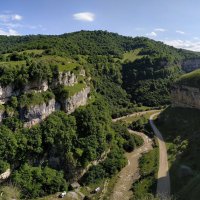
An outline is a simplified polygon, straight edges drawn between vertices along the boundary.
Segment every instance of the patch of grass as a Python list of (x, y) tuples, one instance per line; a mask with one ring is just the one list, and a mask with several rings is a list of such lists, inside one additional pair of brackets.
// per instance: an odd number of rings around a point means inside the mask
[(7, 62), (0, 62), (0, 66), (2, 64), (8, 66), (14, 67), (19, 66), (19, 67), (23, 65), (24, 64), (26, 64), (26, 61), (11, 61)]
[(86, 87), (86, 84), (84, 83), (78, 83), (73, 86), (65, 86), (64, 89), (68, 94), (68, 97), (70, 97), (74, 95), (82, 90)]
[(134, 192), (133, 200), (144, 199), (149, 196), (152, 196), (152, 194), (155, 194), (156, 190), (157, 177), (158, 165), (158, 148), (154, 148), (154, 149), (147, 153), (142, 156), (139, 161), (140, 173), (141, 176), (139, 180), (136, 181), (133, 185), (133, 194)]
[(26, 50), (21, 52), (17, 52), (20, 54), (21, 53), (33, 54), (31, 53), (39, 55), (43, 53), (45, 51), (41, 49), (34, 49), (32, 50)]
[(60, 72), (67, 71), (73, 71), (76, 67), (81, 66), (79, 64), (75, 63), (70, 63), (62, 65), (60, 64), (58, 65), (58, 69)]
[(145, 114), (141, 115), (138, 115), (140, 114), (133, 116), (127, 117), (121, 120), (127, 123), (128, 124), (130, 124), (138, 120), (142, 117), (147, 118), (145, 119), (149, 119), (149, 117), (153, 114), (157, 112), (158, 111), (152, 111)]
[(200, 88), (200, 69), (198, 69), (196, 70), (181, 76), (177, 81), (177, 84), (182, 85), (190, 86), (191, 87)]
[(143, 57), (144, 56), (139, 55), (139, 54), (141, 50), (142, 49), (136, 49), (131, 51), (130, 51), (123, 54), (123, 59), (122, 60), (123, 62), (127, 60), (131, 62), (136, 61), (134, 60), (139, 59)]
[(60, 72), (67, 71), (73, 71), (75, 68), (80, 66), (80, 64), (79, 64), (74, 60), (70, 58), (64, 58), (59, 56), (51, 55), (47, 55), (43, 56), (41, 58), (37, 58), (37, 59), (46, 61), (52, 64), (57, 65)]
[(0, 111), (4, 111), (5, 109), (4, 105), (0, 104)]
[(18, 200), (20, 199), (20, 193), (19, 189), (15, 188), (17, 187), (11, 186), (2, 186), (1, 188), (0, 186), (0, 191), (1, 197), (0, 195), (0, 200), (9, 200), (13, 199)]

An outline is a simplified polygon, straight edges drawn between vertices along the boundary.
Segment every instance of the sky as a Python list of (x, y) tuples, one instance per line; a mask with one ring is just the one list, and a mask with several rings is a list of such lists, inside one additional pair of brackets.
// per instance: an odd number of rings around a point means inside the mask
[(196, 51), (200, 51), (200, 0), (1, 0), (0, 13), (0, 35), (16, 35), (39, 34), (60, 34), (83, 30), (105, 30), (127, 36), (143, 36), (151, 38), (179, 48), (183, 48)]

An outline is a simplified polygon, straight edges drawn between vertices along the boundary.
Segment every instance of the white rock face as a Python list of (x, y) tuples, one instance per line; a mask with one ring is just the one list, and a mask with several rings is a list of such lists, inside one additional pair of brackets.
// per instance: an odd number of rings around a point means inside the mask
[(90, 87), (87, 87), (85, 88), (81, 91), (77, 93), (73, 96), (67, 99), (63, 100), (62, 104), (63, 108), (66, 113), (70, 114), (75, 111), (75, 109), (79, 107), (79, 106), (83, 106), (87, 104), (88, 94), (89, 96), (90, 91)]
[(25, 92), (29, 91), (28, 92), (32, 91), (39, 92), (44, 92), (48, 90), (49, 86), (48, 87), (48, 82), (46, 81), (42, 82), (41, 84), (35, 81), (30, 83), (29, 83), (25, 86), (24, 91)]
[(58, 84), (68, 86), (72, 86), (78, 82), (76, 81), (78, 81), (76, 76), (73, 72), (67, 71), (69, 72), (63, 72), (59, 73), (59, 78), (58, 76), (59, 81), (58, 79)]
[(20, 116), (23, 121), (24, 119), (24, 127), (31, 127), (36, 124), (40, 123), (42, 121), (51, 114), (57, 110), (61, 108), (59, 106), (56, 102), (55, 99), (51, 99), (47, 104), (45, 103), (40, 104), (42, 105), (37, 105), (31, 106), (27, 109), (28, 108), (22, 108), (20, 112)]
[(200, 90), (197, 88), (190, 87), (186, 86), (176, 86), (178, 85), (174, 86), (171, 92), (171, 94), (172, 106), (177, 107), (184, 107), (200, 109)]
[(0, 174), (0, 183), (7, 179), (7, 177), (8, 179), (11, 174), (11, 170), (9, 169), (7, 169), (4, 173)]
[(7, 102), (12, 96), (15, 96), (19, 93), (16, 91), (14, 91), (14, 89), (13, 85), (8, 85), (4, 87), (2, 86), (0, 86), (0, 103), (3, 104)]
[(15, 89), (14, 85), (11, 84), (4, 87), (2, 86), (0, 86), (0, 104), (4, 104), (13, 96), (17, 96), (21, 94), (19, 93), (26, 92), (34, 91), (37, 92), (43, 92), (48, 90), (48, 84), (45, 80), (43, 83), (39, 84), (38, 82), (34, 82), (28, 83), (25, 87), (25, 88), (20, 91)]

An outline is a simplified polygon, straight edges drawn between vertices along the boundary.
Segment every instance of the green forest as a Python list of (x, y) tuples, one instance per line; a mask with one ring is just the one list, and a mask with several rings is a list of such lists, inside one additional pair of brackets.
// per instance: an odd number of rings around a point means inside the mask
[[(129, 133), (126, 126), (120, 123), (113, 124), (112, 119), (126, 114), (131, 113), (150, 107), (161, 107), (169, 104), (170, 89), (174, 81), (184, 74), (181, 64), (184, 59), (199, 58), (200, 54), (171, 47), (159, 42), (142, 37), (127, 37), (105, 31), (82, 31), (55, 36), (49, 35), (9, 36), (0, 36), (0, 85), (2, 89), (11, 85), (17, 93), (5, 104), (0, 106), (0, 111), (6, 111), (0, 127), (0, 173), (4, 172), (10, 166), (12, 174), (8, 181), (20, 189), (22, 199), (32, 199), (68, 189), (69, 184), (76, 178), (85, 167), (93, 161), (100, 159), (105, 152), (109, 152), (106, 159), (98, 165), (90, 168), (80, 181), (82, 185), (90, 184), (102, 178), (112, 178), (128, 163), (123, 153), (133, 151), (139, 144), (138, 139)], [(50, 99), (62, 100), (70, 97), (87, 86), (91, 86), (91, 93), (87, 105), (79, 108), (69, 115), (62, 111), (56, 111), (40, 123), (30, 128), (25, 128), (19, 110), (44, 103), (48, 104)], [(75, 87), (52, 86), (60, 73), (71, 71), (79, 78)], [(41, 83), (46, 82), (51, 86), (47, 91), (39, 93), (32, 92), (24, 92), (27, 85), (34, 82)], [(131, 127), (146, 130), (139, 121)], [(79, 75), (83, 68), (86, 73), (86, 77)], [(140, 162), (144, 164), (142, 158)]]

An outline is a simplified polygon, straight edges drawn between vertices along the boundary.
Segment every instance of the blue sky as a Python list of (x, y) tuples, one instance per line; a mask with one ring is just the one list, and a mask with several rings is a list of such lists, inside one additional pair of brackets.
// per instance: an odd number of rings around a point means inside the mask
[(118, 33), (123, 35), (134, 36), (145, 36), (157, 40), (159, 40), (171, 45), (196, 51), (200, 51), (200, 14), (199, 10), (200, 6), (200, 1), (196, 0), (2, 0), (0, 10), (0, 35), (15, 35), (38, 34), (62, 34), (68, 32), (83, 30), (105, 30)]

